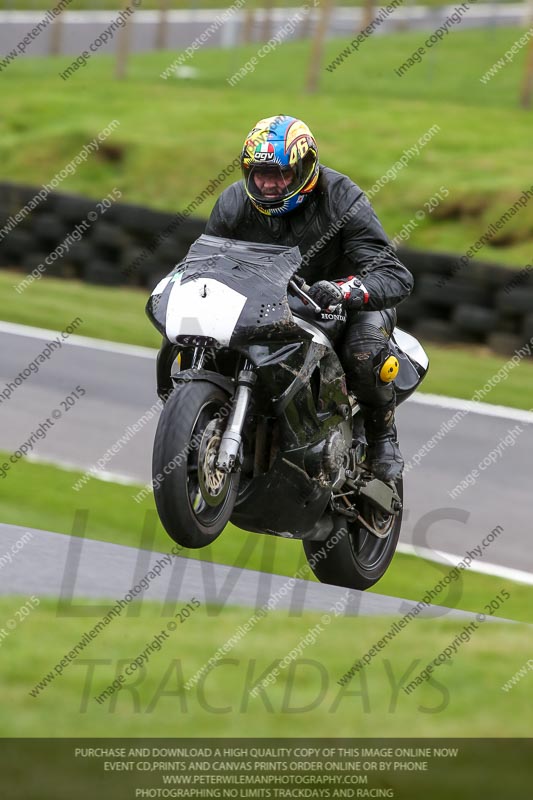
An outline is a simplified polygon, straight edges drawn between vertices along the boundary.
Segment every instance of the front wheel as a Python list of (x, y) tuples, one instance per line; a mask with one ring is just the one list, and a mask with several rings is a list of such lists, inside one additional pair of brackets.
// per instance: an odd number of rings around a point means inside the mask
[(210, 544), (219, 536), (230, 518), (237, 495), (240, 473), (223, 473), (215, 467), (220, 441), (230, 409), (230, 399), (220, 388), (208, 382), (194, 380), (178, 385), (169, 397), (161, 413), (155, 436), (152, 467), (155, 502), (160, 519), (169, 536), (179, 544), (188, 548), (200, 548)]
[[(335, 517), (334, 530), (325, 541), (304, 541), (303, 546), (308, 561), (315, 575), (321, 582), (348, 588), (363, 590), (370, 588), (384, 575), (394, 555), (401, 529), (402, 511), (397, 515), (386, 515), (368, 506), (363, 510), (363, 516), (381, 535), (379, 537), (369, 531), (359, 522), (352, 522), (340, 516)], [(397, 494), (403, 499), (403, 481), (399, 480), (396, 485)]]

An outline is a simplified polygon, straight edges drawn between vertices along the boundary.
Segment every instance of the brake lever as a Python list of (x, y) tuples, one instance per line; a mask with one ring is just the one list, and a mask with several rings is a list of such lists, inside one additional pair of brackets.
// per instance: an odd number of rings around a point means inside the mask
[(311, 305), (312, 307), (317, 313), (322, 312), (322, 308), (310, 297), (306, 293), (311, 287), (302, 280), (301, 286), (293, 279), (289, 280), (289, 285), (293, 290), (300, 298), (305, 305)]

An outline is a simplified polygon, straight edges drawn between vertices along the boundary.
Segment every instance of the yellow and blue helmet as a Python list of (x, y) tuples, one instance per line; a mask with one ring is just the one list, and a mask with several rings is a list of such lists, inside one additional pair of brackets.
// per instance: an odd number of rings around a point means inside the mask
[(254, 206), (262, 213), (269, 215), (278, 215), (287, 213), (299, 207), (317, 184), (319, 167), (317, 143), (307, 125), (302, 121), (291, 116), (280, 115), (260, 120), (246, 137), (241, 154), (241, 166), (246, 192)]

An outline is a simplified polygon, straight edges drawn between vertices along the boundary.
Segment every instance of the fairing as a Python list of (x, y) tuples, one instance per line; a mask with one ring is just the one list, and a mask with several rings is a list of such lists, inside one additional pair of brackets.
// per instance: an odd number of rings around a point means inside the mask
[(205, 338), (209, 343), (238, 348), (253, 341), (287, 341), (310, 337), (294, 321), (287, 299), (287, 283), (301, 264), (299, 249), (241, 242), (202, 235), (191, 248), (185, 260), (156, 287), (148, 303), (147, 312), (156, 326), (171, 342), (189, 344), (193, 337)]
[(301, 265), (300, 249), (236, 241), (203, 235), (194, 244), (184, 260), (156, 286), (148, 302), (146, 311), (155, 326), (172, 343), (187, 345), (198, 342), (238, 349), (243, 353), (251, 343), (290, 342), (312, 339), (317, 342), (331, 344), (342, 329), (345, 317), (323, 313), (318, 314), (296, 297), (287, 298), (287, 285)]

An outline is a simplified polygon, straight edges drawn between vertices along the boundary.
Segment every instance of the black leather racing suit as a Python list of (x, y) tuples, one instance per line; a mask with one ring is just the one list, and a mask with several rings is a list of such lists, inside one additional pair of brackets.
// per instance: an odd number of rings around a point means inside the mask
[(413, 286), (412, 275), (397, 257), (368, 200), (360, 188), (347, 177), (329, 168), (321, 166), (317, 185), (299, 209), (283, 215), (267, 216), (257, 210), (247, 197), (242, 180), (231, 185), (220, 196), (209, 219), (206, 234), (247, 241), (299, 247), (304, 262), (298, 273), (310, 284), (322, 279), (331, 280), (354, 275), (360, 277), (369, 293), (368, 310), (349, 314), (345, 334), (337, 349), (347, 376), (348, 386), (357, 396), (362, 408), (394, 407), (394, 389), (392, 384), (381, 384), (376, 375), (376, 367), (388, 348), (388, 340), (396, 321), (395, 306), (409, 295)]

